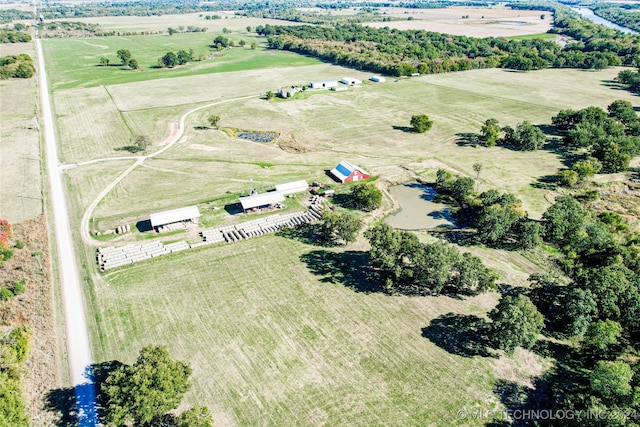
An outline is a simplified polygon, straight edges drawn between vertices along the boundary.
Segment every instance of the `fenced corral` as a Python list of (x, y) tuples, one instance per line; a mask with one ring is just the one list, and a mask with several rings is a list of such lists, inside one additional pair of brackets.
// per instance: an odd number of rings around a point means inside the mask
[(159, 242), (129, 245), (117, 247), (102, 247), (97, 250), (96, 260), (101, 270), (104, 271), (115, 268), (164, 255), (202, 246), (220, 243), (229, 243), (273, 233), (283, 229), (295, 227), (321, 219), (322, 206), (317, 203), (313, 203), (308, 210), (293, 212), (285, 214), (276, 214), (235, 225), (206, 229), (200, 233), (204, 241), (193, 243), (182, 241), (166, 244)]

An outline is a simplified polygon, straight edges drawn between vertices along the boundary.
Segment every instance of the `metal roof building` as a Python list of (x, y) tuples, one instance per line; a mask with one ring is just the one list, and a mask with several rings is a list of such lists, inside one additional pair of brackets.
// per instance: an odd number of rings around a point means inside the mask
[(314, 89), (327, 89), (338, 86), (338, 81), (334, 80), (323, 80), (325, 81), (320, 81), (310, 82), (309, 84), (309, 88)]
[(285, 201), (284, 194), (280, 192), (276, 191), (274, 192), (270, 192), (243, 197), (239, 197), (239, 200), (242, 206), (243, 210), (253, 209), (252, 208), (280, 203)]
[(344, 160), (343, 159), (336, 167), (329, 172), (342, 183), (356, 181), (366, 179), (370, 177), (370, 174), (362, 169)]
[(190, 206), (181, 208), (150, 214), (150, 221), (153, 228), (168, 224), (184, 221), (192, 220), (200, 217), (201, 215), (197, 206)]
[(310, 187), (306, 180), (298, 180), (300, 181), (288, 182), (290, 183), (279, 184), (275, 186), (276, 191), (286, 195), (294, 193), (306, 191)]
[(369, 79), (375, 82), (384, 83), (386, 80), (387, 79), (381, 76), (373, 76)]
[(362, 80), (361, 80), (354, 78), (348, 77), (344, 77), (339, 81), (342, 83), (348, 85), (357, 85), (362, 84)]

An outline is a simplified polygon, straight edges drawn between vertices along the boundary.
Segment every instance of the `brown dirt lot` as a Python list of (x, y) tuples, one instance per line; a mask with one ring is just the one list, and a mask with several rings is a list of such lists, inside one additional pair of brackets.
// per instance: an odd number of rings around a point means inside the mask
[[(364, 24), (376, 28), (388, 27), (403, 30), (423, 30), (449, 34), (477, 37), (504, 36), (504, 37), (545, 33), (551, 28), (553, 20), (551, 12), (543, 11), (530, 11), (512, 10), (504, 8), (458, 8), (436, 9), (412, 9), (382, 8), (382, 12), (392, 17), (399, 18), (413, 18), (408, 20), (385, 22), (375, 22)], [(541, 14), (545, 14), (545, 20), (541, 19)], [(469, 16), (463, 20), (462, 16)]]

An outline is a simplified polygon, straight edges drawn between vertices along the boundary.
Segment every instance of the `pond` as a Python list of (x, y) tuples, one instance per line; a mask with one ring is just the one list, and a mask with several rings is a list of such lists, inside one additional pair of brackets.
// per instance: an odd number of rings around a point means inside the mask
[(508, 25), (512, 25), (519, 26), (524, 25), (527, 23), (524, 21), (498, 21), (495, 23), (501, 24)]
[(442, 203), (437, 203), (433, 201), (436, 194), (435, 190), (431, 187), (414, 182), (404, 184), (388, 188), (390, 193), (398, 202), (401, 208), (386, 218), (385, 222), (397, 229), (406, 230), (415, 230), (432, 229), (436, 228), (445, 229), (455, 228), (456, 226), (450, 214), (450, 206)]

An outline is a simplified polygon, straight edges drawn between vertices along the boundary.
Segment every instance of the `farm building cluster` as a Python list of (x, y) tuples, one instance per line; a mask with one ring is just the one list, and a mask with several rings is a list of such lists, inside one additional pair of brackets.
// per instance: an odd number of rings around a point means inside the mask
[[(362, 80), (350, 77), (344, 77), (338, 81), (333, 79), (313, 81), (308, 83), (307, 88), (317, 90), (324, 90), (341, 91), (348, 90), (348, 86), (358, 86), (362, 84)], [(289, 86), (280, 88), (277, 92), (277, 95), (282, 98), (290, 98), (300, 91), (304, 90), (304, 88), (299, 86)]]
[[(318, 220), (321, 216), (322, 206), (318, 203), (312, 203), (306, 211), (291, 212), (286, 214), (276, 214), (235, 225), (206, 229), (201, 232), (202, 241), (195, 243), (190, 243), (182, 241), (166, 244), (159, 242), (112, 247), (101, 247), (97, 249), (96, 260), (101, 270), (107, 270), (168, 254), (218, 243), (233, 243), (238, 241), (272, 233)], [(322, 198), (316, 198), (317, 202), (321, 202)]]
[[(97, 263), (103, 271), (159, 256), (215, 243), (230, 243), (266, 234), (312, 222), (320, 219), (324, 197), (334, 194), (334, 190), (326, 190), (323, 196), (313, 195), (308, 210), (271, 215), (238, 224), (204, 230), (199, 233), (203, 240), (195, 243), (182, 241), (166, 244), (157, 242), (98, 248), (96, 257)], [(272, 191), (258, 193), (252, 189), (251, 194), (237, 198), (244, 213), (261, 211), (284, 207), (285, 199), (296, 193), (312, 190), (312, 194), (318, 194), (314, 191), (321, 186), (315, 182), (311, 188), (306, 180), (299, 180), (276, 185)], [(191, 224), (198, 224), (201, 214), (197, 206), (189, 206), (175, 209), (150, 214), (149, 221), (151, 228), (157, 232), (173, 231), (186, 228)], [(328, 173), (341, 183), (353, 182), (369, 178), (370, 174), (361, 168), (343, 160)]]

